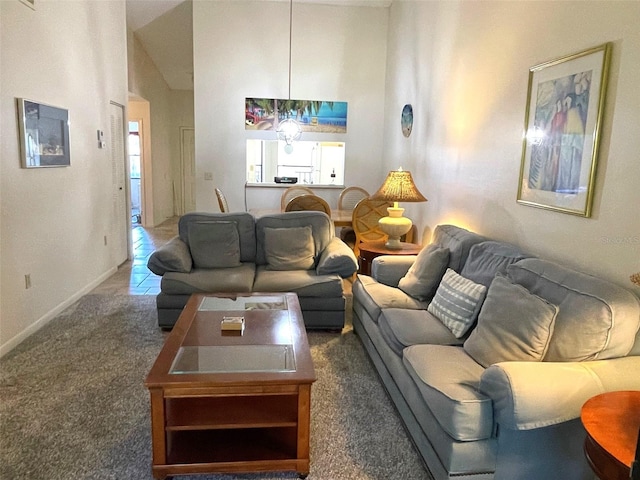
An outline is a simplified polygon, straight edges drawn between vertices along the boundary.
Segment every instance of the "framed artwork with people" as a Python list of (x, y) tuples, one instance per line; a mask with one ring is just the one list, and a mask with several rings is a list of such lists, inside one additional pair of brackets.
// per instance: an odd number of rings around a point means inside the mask
[(590, 218), (607, 82), (609, 61), (612, 45), (608, 43), (578, 53), (540, 64), (530, 68), (517, 203)]

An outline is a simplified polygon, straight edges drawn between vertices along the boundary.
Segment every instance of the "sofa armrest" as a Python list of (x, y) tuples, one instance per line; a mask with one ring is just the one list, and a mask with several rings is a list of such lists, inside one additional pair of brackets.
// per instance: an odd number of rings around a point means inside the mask
[(189, 273), (192, 268), (192, 259), (188, 245), (177, 236), (153, 252), (148, 261), (147, 266), (154, 274), (162, 276), (165, 272), (174, 272)]
[(371, 269), (371, 276), (380, 283), (393, 287), (397, 287), (401, 278), (404, 277), (411, 266), (415, 261), (417, 257), (416, 255), (402, 255), (398, 256), (390, 255), (383, 255), (373, 259)]
[(579, 418), (582, 406), (589, 398), (608, 391), (625, 390), (640, 390), (640, 356), (630, 356), (615, 359), (580, 362), (504, 362), (492, 365), (483, 372), (480, 383), (479, 390), (493, 400), (494, 421), (504, 427), (516, 430), (528, 430), (557, 424), (574, 419)]
[(337, 274), (343, 278), (347, 278), (354, 274), (358, 268), (357, 260), (351, 248), (338, 237), (333, 237), (330, 242), (321, 254), (315, 271), (320, 275), (331, 274)]

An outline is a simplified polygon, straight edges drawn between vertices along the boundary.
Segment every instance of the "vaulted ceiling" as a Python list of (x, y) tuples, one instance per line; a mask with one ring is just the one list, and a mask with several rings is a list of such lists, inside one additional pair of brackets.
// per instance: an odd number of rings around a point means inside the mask
[[(178, 90), (193, 90), (193, 45), (192, 0), (126, 0), (127, 26), (132, 29), (138, 38), (171, 89)], [(296, 3), (311, 3), (346, 6), (388, 7), (394, 0), (292, 0)], [(288, 2), (290, 0), (259, 0)], [(205, 0), (209, 1), (235, 1), (233, 0)]]

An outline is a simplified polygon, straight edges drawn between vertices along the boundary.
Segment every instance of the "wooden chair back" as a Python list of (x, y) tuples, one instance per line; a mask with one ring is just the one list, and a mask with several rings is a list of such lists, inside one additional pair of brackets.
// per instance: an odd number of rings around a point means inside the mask
[(388, 216), (387, 207), (394, 206), (392, 202), (381, 200), (372, 200), (365, 198), (356, 205), (353, 211), (353, 215), (352, 226), (355, 233), (355, 238), (354, 252), (357, 256), (360, 253), (358, 245), (363, 242), (375, 241), (382, 240), (386, 241), (388, 237), (379, 227), (378, 223), (379, 219)]
[(289, 187), (283, 191), (281, 198), (281, 210), (285, 211), (286, 207), (290, 200), (297, 196), (302, 195), (313, 195), (314, 193), (310, 188), (302, 186), (296, 186)]
[(296, 211), (305, 211), (305, 210), (322, 211), (331, 217), (331, 209), (327, 202), (322, 198), (313, 194), (297, 195), (288, 202), (285, 208), (285, 212)]
[(365, 198), (369, 198), (369, 193), (363, 188), (355, 186), (351, 186), (346, 188), (341, 191), (338, 201), (338, 210), (353, 210), (359, 201)]
[(229, 212), (229, 209), (228, 204), (226, 198), (223, 193), (219, 188), (215, 188), (215, 191), (219, 207), (221, 212), (225, 213)]

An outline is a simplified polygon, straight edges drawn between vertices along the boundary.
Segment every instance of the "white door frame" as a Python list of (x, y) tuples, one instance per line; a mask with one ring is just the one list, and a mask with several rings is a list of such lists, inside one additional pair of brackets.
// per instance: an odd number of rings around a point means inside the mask
[[(193, 149), (189, 156), (185, 155), (186, 149), (190, 147), (185, 143), (185, 134), (188, 132), (192, 132), (194, 139), (194, 127), (180, 127), (180, 146), (181, 186), (180, 197), (178, 202), (179, 215), (187, 214), (187, 210), (192, 211), (195, 207), (195, 201), (192, 209), (188, 201), (186, 192), (195, 190), (195, 153)], [(187, 157), (189, 157), (190, 165), (187, 165)], [(192, 182), (190, 188), (188, 188), (188, 182)], [(191, 146), (195, 147), (195, 142), (193, 142)]]

